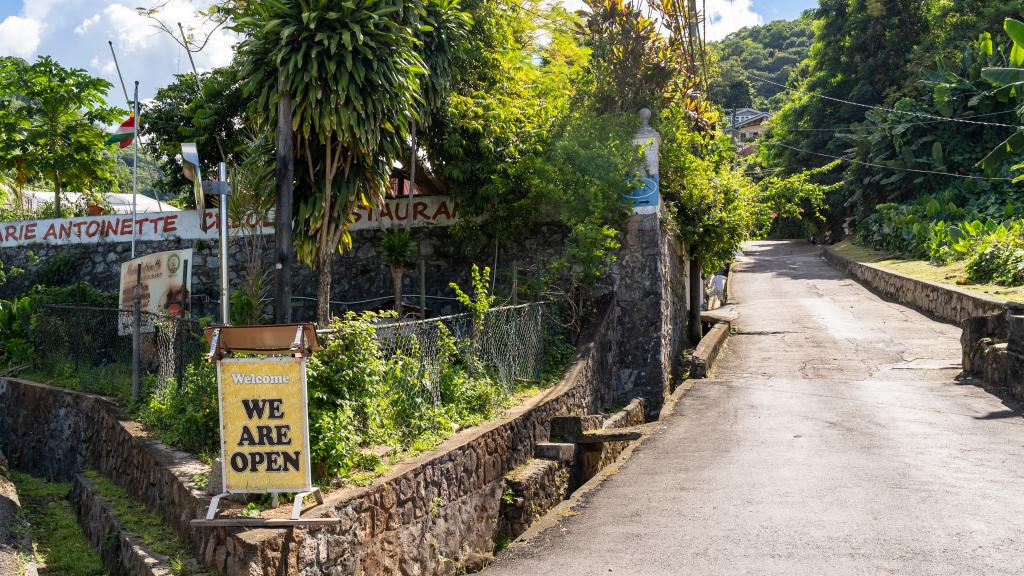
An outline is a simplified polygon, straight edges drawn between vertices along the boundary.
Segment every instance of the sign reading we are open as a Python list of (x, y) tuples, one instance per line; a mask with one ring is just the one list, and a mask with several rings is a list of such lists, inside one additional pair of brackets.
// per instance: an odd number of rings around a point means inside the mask
[(224, 488), (228, 492), (294, 492), (311, 490), (311, 485), (304, 358), (271, 357), (267, 358), (225, 358), (218, 361), (218, 381), (220, 406)]

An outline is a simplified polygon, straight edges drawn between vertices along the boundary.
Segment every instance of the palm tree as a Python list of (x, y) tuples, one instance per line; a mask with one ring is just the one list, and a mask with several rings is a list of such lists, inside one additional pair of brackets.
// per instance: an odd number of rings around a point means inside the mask
[(405, 229), (393, 229), (386, 232), (384, 237), (377, 249), (381, 259), (391, 270), (394, 289), (394, 305), (399, 318), (402, 314), (402, 281), (406, 266), (412, 261), (416, 251), (416, 245), (409, 231)]

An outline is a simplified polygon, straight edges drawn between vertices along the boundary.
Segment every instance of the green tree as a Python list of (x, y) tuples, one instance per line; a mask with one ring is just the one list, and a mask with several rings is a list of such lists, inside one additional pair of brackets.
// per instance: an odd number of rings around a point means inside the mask
[[(1024, 85), (1024, 22), (1009, 18), (1004, 22), (1004, 28), (1012, 40), (1012, 48), (1007, 65), (1000, 67), (987, 67), (982, 72), (982, 76), (987, 80), (1001, 89), (997, 92), (1006, 100), (1014, 99), (1019, 102)], [(1019, 157), (1024, 151), (1024, 126), (1021, 126), (1003, 142), (990, 152), (979, 164), (990, 173), (996, 173), (1008, 159)], [(1024, 163), (1013, 166), (1014, 170), (1024, 170)], [(1024, 120), (1024, 110), (1020, 110), (1022, 120)], [(1018, 176), (1017, 182), (1024, 178)], [(991, 51), (991, 43), (988, 50)]]
[(268, 0), (237, 5), (231, 9), (234, 29), (246, 35), (237, 52), (247, 93), (255, 98), (254, 111), (266, 126), (274, 125), (279, 91), (287, 91), (292, 97), (292, 124), (295, 135), (297, 189), (295, 217), (296, 257), (317, 269), (317, 321), (325, 327), (330, 319), (331, 264), (335, 253), (352, 242), (348, 230), (357, 205), (379, 202), (388, 187), (393, 164), (401, 155), (411, 121), (417, 120), (426, 69), (418, 33), (424, 30), (416, 22), (427, 14), (425, 3), (371, 0), (357, 4), (340, 4), (326, 0), (287, 2)]
[(923, 16), (923, 0), (822, 0), (815, 14), (815, 38), (806, 61), (791, 78), (798, 91), (791, 92), (769, 128), (765, 144), (760, 148), (768, 165), (795, 173), (809, 166), (819, 166), (828, 162), (819, 157), (772, 144), (777, 141), (797, 149), (839, 155), (844, 151), (843, 143), (831, 132), (806, 130), (849, 125), (863, 120), (865, 108), (820, 97), (825, 96), (871, 106), (884, 104), (888, 95), (909, 81), (904, 69), (911, 57), (908, 47), (917, 44), (927, 31), (927, 22)]
[(201, 75), (198, 87), (193, 73), (175, 75), (175, 81), (157, 91), (152, 103), (147, 104), (142, 115), (147, 138), (146, 147), (160, 167), (160, 177), (155, 185), (162, 193), (181, 197), (187, 206), (192, 204), (191, 183), (183, 177), (180, 160), (181, 142), (193, 141), (197, 144), (204, 174), (214, 174), (218, 162), (238, 163), (236, 156), (244, 145), (243, 129), (250, 123), (246, 115), (247, 106), (242, 94), (241, 79), (236, 65), (229, 65)]
[(589, 13), (583, 23), (584, 42), (592, 51), (592, 65), (595, 88), (594, 101), (600, 113), (634, 113), (644, 107), (659, 111), (664, 102), (666, 89), (673, 75), (666, 39), (659, 31), (657, 21), (645, 15), (640, 6), (624, 0), (588, 0)]
[[(812, 12), (808, 11), (794, 21), (776, 20), (763, 25), (747, 27), (730, 34), (720, 41), (710, 44), (709, 48), (715, 64), (709, 87), (711, 99), (724, 108), (749, 107), (770, 111), (777, 109), (786, 95), (783, 88), (796, 66), (807, 57), (814, 34), (812, 27)], [(775, 83), (753, 80), (752, 78), (768, 79)]]
[(106, 135), (104, 127), (124, 118), (124, 111), (105, 105), (105, 97), (112, 84), (102, 79), (93, 77), (81, 69), (65, 68), (48, 56), (42, 56), (33, 64), (11, 57), (0, 59), (0, 99), (13, 103), (2, 121), (15, 130), (0, 137), (7, 143), (0, 145), (4, 153), (3, 164), (22, 177), (33, 177), (49, 183), (55, 191), (54, 211), (57, 216), (63, 215), (62, 192), (69, 188), (84, 192), (92, 190), (100, 185), (114, 183), (115, 160), (104, 143)]

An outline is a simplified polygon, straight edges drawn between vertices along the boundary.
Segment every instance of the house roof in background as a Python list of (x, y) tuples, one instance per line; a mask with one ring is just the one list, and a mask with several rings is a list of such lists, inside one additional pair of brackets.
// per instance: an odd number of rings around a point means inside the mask
[[(137, 213), (149, 213), (179, 211), (178, 208), (138, 193), (137, 198)], [(108, 193), (103, 196), (110, 204), (114, 212), (120, 214), (130, 214), (132, 210), (132, 194), (126, 193)], [(23, 196), (30, 208), (36, 209), (45, 204), (52, 203), (54, 199), (54, 192), (47, 191), (23, 190)], [(81, 201), (82, 193), (72, 192), (64, 192), (61, 197), (71, 203)]]

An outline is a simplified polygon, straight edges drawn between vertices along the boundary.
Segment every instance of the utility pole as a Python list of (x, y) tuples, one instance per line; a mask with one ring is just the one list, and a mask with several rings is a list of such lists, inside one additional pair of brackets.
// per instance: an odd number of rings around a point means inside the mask
[(283, 75), (279, 80), (279, 95), (276, 134), (276, 170), (275, 243), (274, 322), (278, 324), (286, 324), (291, 322), (291, 292), (290, 275), (293, 261), (292, 228), (293, 183), (294, 175), (293, 135), (291, 112), (292, 103), (290, 94), (284, 90)]

